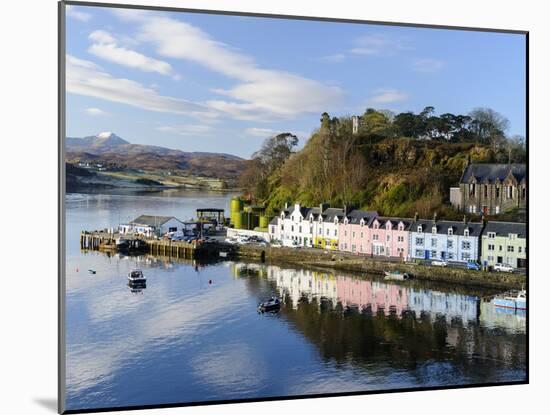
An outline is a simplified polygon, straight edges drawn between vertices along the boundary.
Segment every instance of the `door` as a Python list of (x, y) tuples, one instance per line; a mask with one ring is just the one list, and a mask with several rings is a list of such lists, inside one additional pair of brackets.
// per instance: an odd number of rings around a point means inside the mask
[(498, 264), (502, 264), (503, 262), (503, 258), (502, 256), (498, 256), (497, 258), (497, 262)]
[(485, 204), (482, 208), (482, 211), (484, 215), (488, 215), (489, 213), (488, 207)]

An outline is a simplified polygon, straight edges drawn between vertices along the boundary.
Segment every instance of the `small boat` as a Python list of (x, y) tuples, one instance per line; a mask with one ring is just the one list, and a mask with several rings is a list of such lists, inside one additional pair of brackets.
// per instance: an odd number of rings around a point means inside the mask
[(281, 304), (281, 302), (279, 298), (275, 297), (271, 297), (268, 301), (263, 302), (258, 305), (258, 311), (262, 313), (267, 312), (274, 312), (279, 311)]
[(96, 271), (92, 269), (90, 269), (87, 271), (91, 274), (96, 274)]
[(384, 275), (385, 275), (384, 279), (387, 280), (399, 280), (403, 281), (404, 280), (408, 280), (412, 279), (412, 276), (407, 273), (405, 273), (397, 271), (384, 271)]
[(491, 300), (492, 304), (496, 307), (512, 309), (517, 310), (526, 310), (526, 290), (522, 290), (518, 291), (510, 291), (496, 296)]
[(128, 279), (130, 284), (137, 285), (145, 284), (146, 282), (146, 278), (141, 270), (142, 269), (133, 269), (128, 275)]

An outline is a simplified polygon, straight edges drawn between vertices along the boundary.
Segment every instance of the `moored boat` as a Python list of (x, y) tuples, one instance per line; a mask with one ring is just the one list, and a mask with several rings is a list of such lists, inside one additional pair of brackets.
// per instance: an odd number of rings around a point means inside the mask
[(146, 278), (143, 274), (142, 270), (140, 269), (132, 269), (128, 275), (128, 279), (130, 284), (136, 285), (145, 284), (146, 282)]
[(263, 313), (264, 312), (274, 312), (279, 310), (281, 305), (281, 302), (279, 298), (275, 297), (271, 297), (268, 301), (263, 302), (258, 305), (258, 311)]
[(384, 271), (384, 275), (385, 275), (384, 279), (387, 280), (408, 280), (412, 278), (408, 273), (401, 272), (397, 271)]
[(526, 290), (522, 290), (518, 291), (510, 291), (494, 297), (491, 301), (494, 306), (497, 307), (512, 309), (517, 310), (526, 310)]

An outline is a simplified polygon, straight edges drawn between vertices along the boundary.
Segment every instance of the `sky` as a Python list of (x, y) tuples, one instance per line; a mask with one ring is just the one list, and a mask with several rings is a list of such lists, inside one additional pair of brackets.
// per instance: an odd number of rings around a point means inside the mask
[(360, 115), (369, 107), (397, 112), (418, 111), (432, 105), (437, 113), (466, 114), (476, 107), (490, 107), (510, 120), (509, 135), (526, 135), (525, 35), (377, 25), (125, 9), (73, 5), (66, 8), (66, 121), (67, 137), (84, 137), (110, 130), (131, 143), (155, 145), (187, 151), (223, 152), (249, 159), (267, 137), (282, 132), (297, 134), (301, 147), (318, 126), (321, 114), (326, 111), (332, 116)]

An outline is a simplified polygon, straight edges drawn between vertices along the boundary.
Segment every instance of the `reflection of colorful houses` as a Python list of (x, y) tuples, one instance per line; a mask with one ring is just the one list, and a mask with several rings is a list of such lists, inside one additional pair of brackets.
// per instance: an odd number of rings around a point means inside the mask
[(480, 307), (480, 322), (483, 327), (490, 329), (503, 329), (511, 334), (520, 333), (526, 333), (526, 312), (516, 312), (516, 310), (497, 308), (491, 302), (487, 301), (488, 302), (481, 302)]
[(442, 292), (429, 290), (411, 289), (409, 292), (409, 309), (415, 312), (418, 318), (424, 311), (430, 313), (430, 317), (433, 321), (442, 315), (448, 323), (456, 319), (461, 319), (462, 323), (466, 325), (468, 321), (476, 321), (478, 314), (478, 297), (459, 294)]
[(330, 300), (336, 305), (337, 299), (337, 293), (336, 280), (332, 274), (322, 273), (309, 270), (302, 270), (284, 269), (274, 266), (269, 266), (267, 276), (269, 280), (274, 281), (280, 290), (280, 295), (289, 295), (293, 307), (296, 308), (300, 299), (305, 298), (310, 302), (315, 298), (326, 298)]
[(365, 280), (343, 276), (337, 277), (337, 285), (338, 301), (340, 301), (343, 307), (356, 307), (361, 311), (365, 310), (370, 308), (372, 312), (384, 311), (385, 316), (394, 313), (399, 316), (408, 308), (408, 290), (405, 286), (387, 284), (375, 281)]

